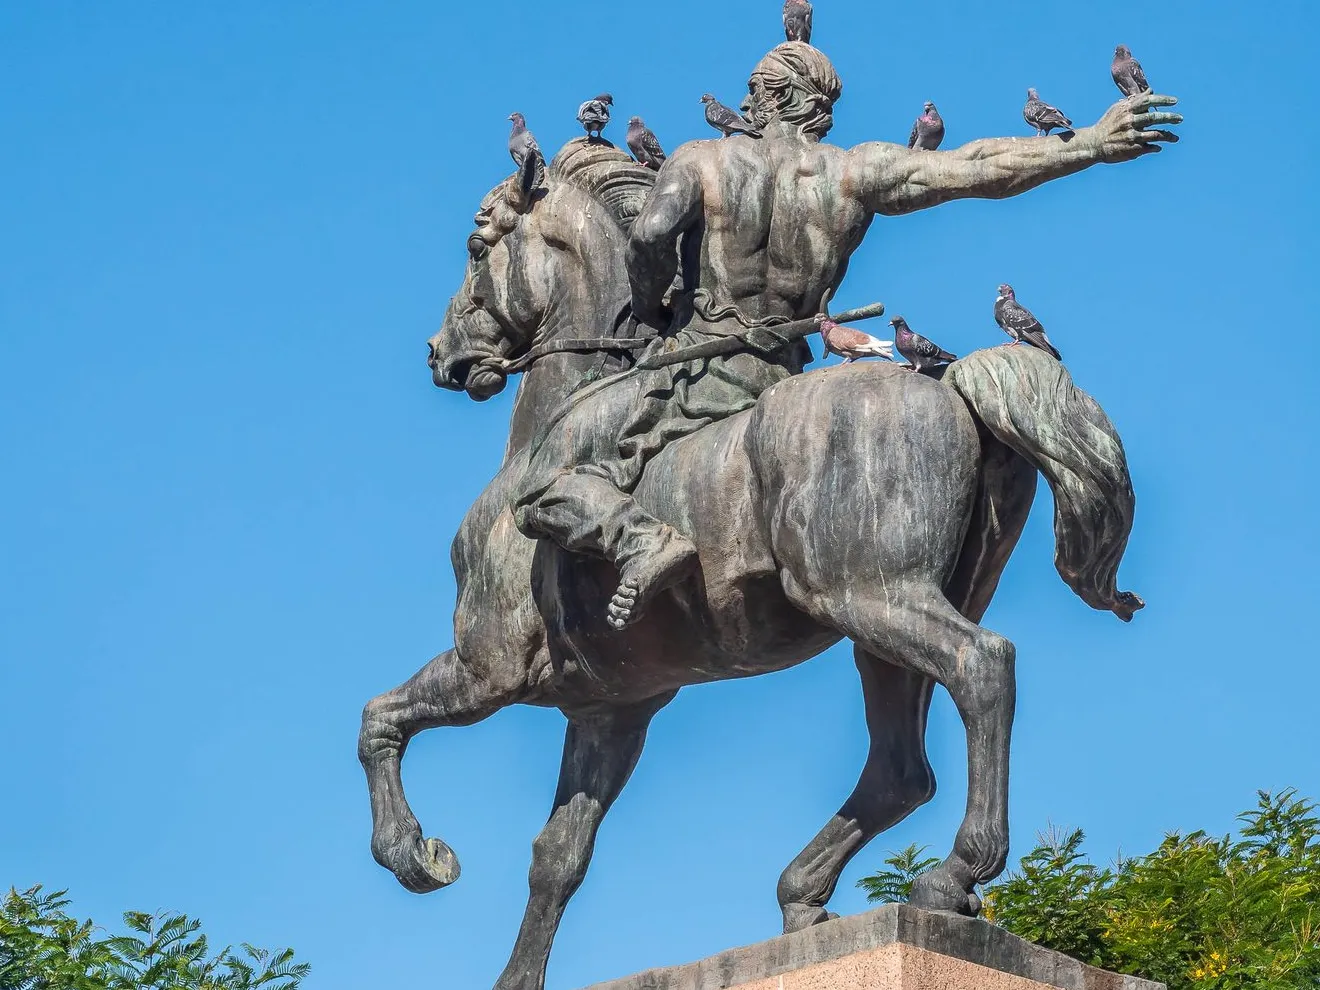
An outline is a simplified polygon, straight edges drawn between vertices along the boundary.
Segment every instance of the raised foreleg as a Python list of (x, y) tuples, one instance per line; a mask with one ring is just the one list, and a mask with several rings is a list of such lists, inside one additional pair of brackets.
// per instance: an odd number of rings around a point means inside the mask
[(515, 700), (513, 689), (495, 687), (486, 678), (475, 675), (453, 649), (434, 658), (403, 685), (371, 700), (364, 708), (358, 746), (359, 757), (367, 776), (373, 819), (372, 853), (377, 862), (393, 872), (403, 886), (416, 893), (426, 893), (448, 885), (459, 877), (459, 861), (448, 845), (438, 838), (423, 838), (420, 826), (408, 804), (401, 779), (401, 760), (409, 740), (420, 731), (439, 726), (456, 726), (474, 724)]
[(925, 753), (925, 729), (934, 680), (918, 672), (888, 663), (859, 647), (854, 656), (861, 677), (870, 742), (867, 760), (855, 788), (839, 810), (781, 875), (777, 890), (786, 934), (828, 919), (825, 907), (847, 862), (875, 836), (903, 819), (933, 795), (936, 782)]
[(567, 902), (582, 883), (591, 858), (599, 824), (629, 778), (642, 751), (651, 717), (673, 697), (672, 693), (639, 705), (596, 712), (588, 715), (570, 715), (554, 807), (546, 826), (534, 841), (529, 880), (530, 893), (524, 919), (508, 965), (496, 985), (496, 990), (542, 990), (551, 946)]

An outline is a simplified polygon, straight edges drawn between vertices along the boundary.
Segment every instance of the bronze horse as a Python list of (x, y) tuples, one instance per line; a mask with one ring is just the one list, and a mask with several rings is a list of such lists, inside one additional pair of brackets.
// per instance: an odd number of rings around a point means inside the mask
[[(504, 387), (509, 372), (524, 368), (503, 466), (465, 517), (451, 551), (458, 585), (454, 644), (401, 686), (367, 703), (358, 748), (368, 779), (373, 816), (372, 854), (411, 891), (434, 891), (458, 878), (458, 859), (442, 840), (425, 837), (405, 798), (399, 764), (410, 737), (427, 728), (471, 724), (515, 703), (558, 707), (568, 719), (560, 781), (549, 821), (533, 845), (529, 901), (517, 942), (496, 990), (540, 989), (561, 913), (586, 873), (597, 829), (641, 754), (649, 721), (685, 685), (776, 671), (801, 663), (845, 637), (853, 640), (872, 743), (855, 790), (781, 875), (777, 890), (786, 932), (820, 922), (843, 868), (868, 841), (930, 799), (935, 788), (923, 737), (934, 683), (950, 691), (966, 727), (970, 785), (965, 817), (947, 859), (917, 880), (912, 899), (918, 906), (977, 914), (975, 887), (1002, 872), (1008, 848), (1007, 803), (1009, 741), (1015, 704), (1014, 646), (978, 624), (1028, 515), (1038, 469), (1054, 489), (1057, 570), (1082, 599), (1127, 621), (1142, 601), (1115, 588), (1115, 576), (1132, 524), (1133, 494), (1120, 440), (1104, 413), (1055, 360), (1031, 347), (1000, 346), (976, 352), (948, 367), (940, 380), (877, 362), (824, 368), (781, 381), (752, 408), (669, 445), (649, 466), (635, 496), (647, 510), (690, 536), (701, 550), (698, 576), (661, 596), (637, 624), (620, 633), (605, 625), (605, 607), (617, 581), (611, 565), (526, 539), (514, 527), (507, 501), (539, 428), (583, 383), (627, 368), (633, 353), (619, 309), (627, 287), (623, 256), (628, 230), (656, 178), (608, 145), (575, 141), (549, 167), (547, 188), (530, 191), (513, 176), (485, 197), (464, 281), (430, 347), (434, 383), (484, 400)], [(610, 444), (611, 423), (582, 444)], [(821, 511), (847, 491), (847, 513)], [(632, 400), (627, 379), (617, 383), (621, 410)], [(624, 335), (613, 343), (591, 337), (611, 328)]]

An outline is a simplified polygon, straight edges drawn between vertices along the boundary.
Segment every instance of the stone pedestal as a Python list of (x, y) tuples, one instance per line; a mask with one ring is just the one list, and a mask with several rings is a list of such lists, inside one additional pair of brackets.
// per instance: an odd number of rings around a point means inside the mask
[(698, 962), (651, 970), (593, 986), (590, 990), (868, 990), (1037, 990), (1042, 987), (1069, 990), (1162, 990), (1164, 985), (1095, 969), (1059, 953), (1036, 946), (984, 921), (918, 910), (907, 905), (887, 905), (873, 911), (836, 920), (750, 946), (728, 950)]

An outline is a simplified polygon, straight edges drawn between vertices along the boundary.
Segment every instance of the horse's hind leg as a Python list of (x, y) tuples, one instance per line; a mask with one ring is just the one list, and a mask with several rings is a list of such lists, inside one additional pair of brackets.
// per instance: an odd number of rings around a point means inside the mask
[(910, 901), (920, 907), (977, 914), (980, 905), (973, 888), (998, 876), (1005, 864), (1008, 849), (1007, 796), (1010, 736), (1015, 705), (1015, 649), (1008, 640), (969, 621), (951, 606), (937, 586), (921, 581), (890, 582), (878, 599), (857, 592), (832, 610), (837, 627), (871, 652), (940, 682), (948, 689), (964, 722), (968, 743), (969, 788), (966, 812), (951, 853), (939, 866), (917, 878)]
[(920, 672), (890, 664), (858, 646), (854, 654), (861, 679), (870, 741), (868, 756), (856, 786), (841, 808), (782, 874), (777, 888), (786, 933), (799, 930), (829, 918), (825, 908), (846, 865), (874, 836), (896, 824), (932, 797), (936, 783), (925, 752), (925, 729), (934, 681)]
[(466, 725), (482, 720), (510, 702), (510, 692), (500, 692), (470, 670), (453, 649), (434, 658), (403, 685), (371, 700), (364, 708), (358, 746), (359, 757), (367, 776), (373, 819), (372, 853), (377, 862), (393, 872), (403, 886), (417, 894), (432, 891), (451, 884), (459, 875), (459, 861), (446, 843), (436, 838), (423, 839), (420, 826), (407, 802), (401, 778), (401, 760), (409, 740), (419, 732), (432, 727)]
[(599, 824), (632, 773), (642, 750), (651, 717), (672, 698), (671, 694), (638, 705), (569, 718), (554, 808), (545, 827), (534, 841), (529, 879), (530, 895), (521, 928), (509, 961), (496, 986), (496, 990), (542, 990), (551, 946), (566, 904), (585, 878)]

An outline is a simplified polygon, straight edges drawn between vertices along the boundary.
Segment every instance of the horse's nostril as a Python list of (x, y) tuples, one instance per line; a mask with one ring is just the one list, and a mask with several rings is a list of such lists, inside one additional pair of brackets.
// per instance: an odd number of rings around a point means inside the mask
[(427, 359), (428, 366), (434, 369), (436, 365), (436, 349), (433, 341), (427, 341), (428, 356)]

